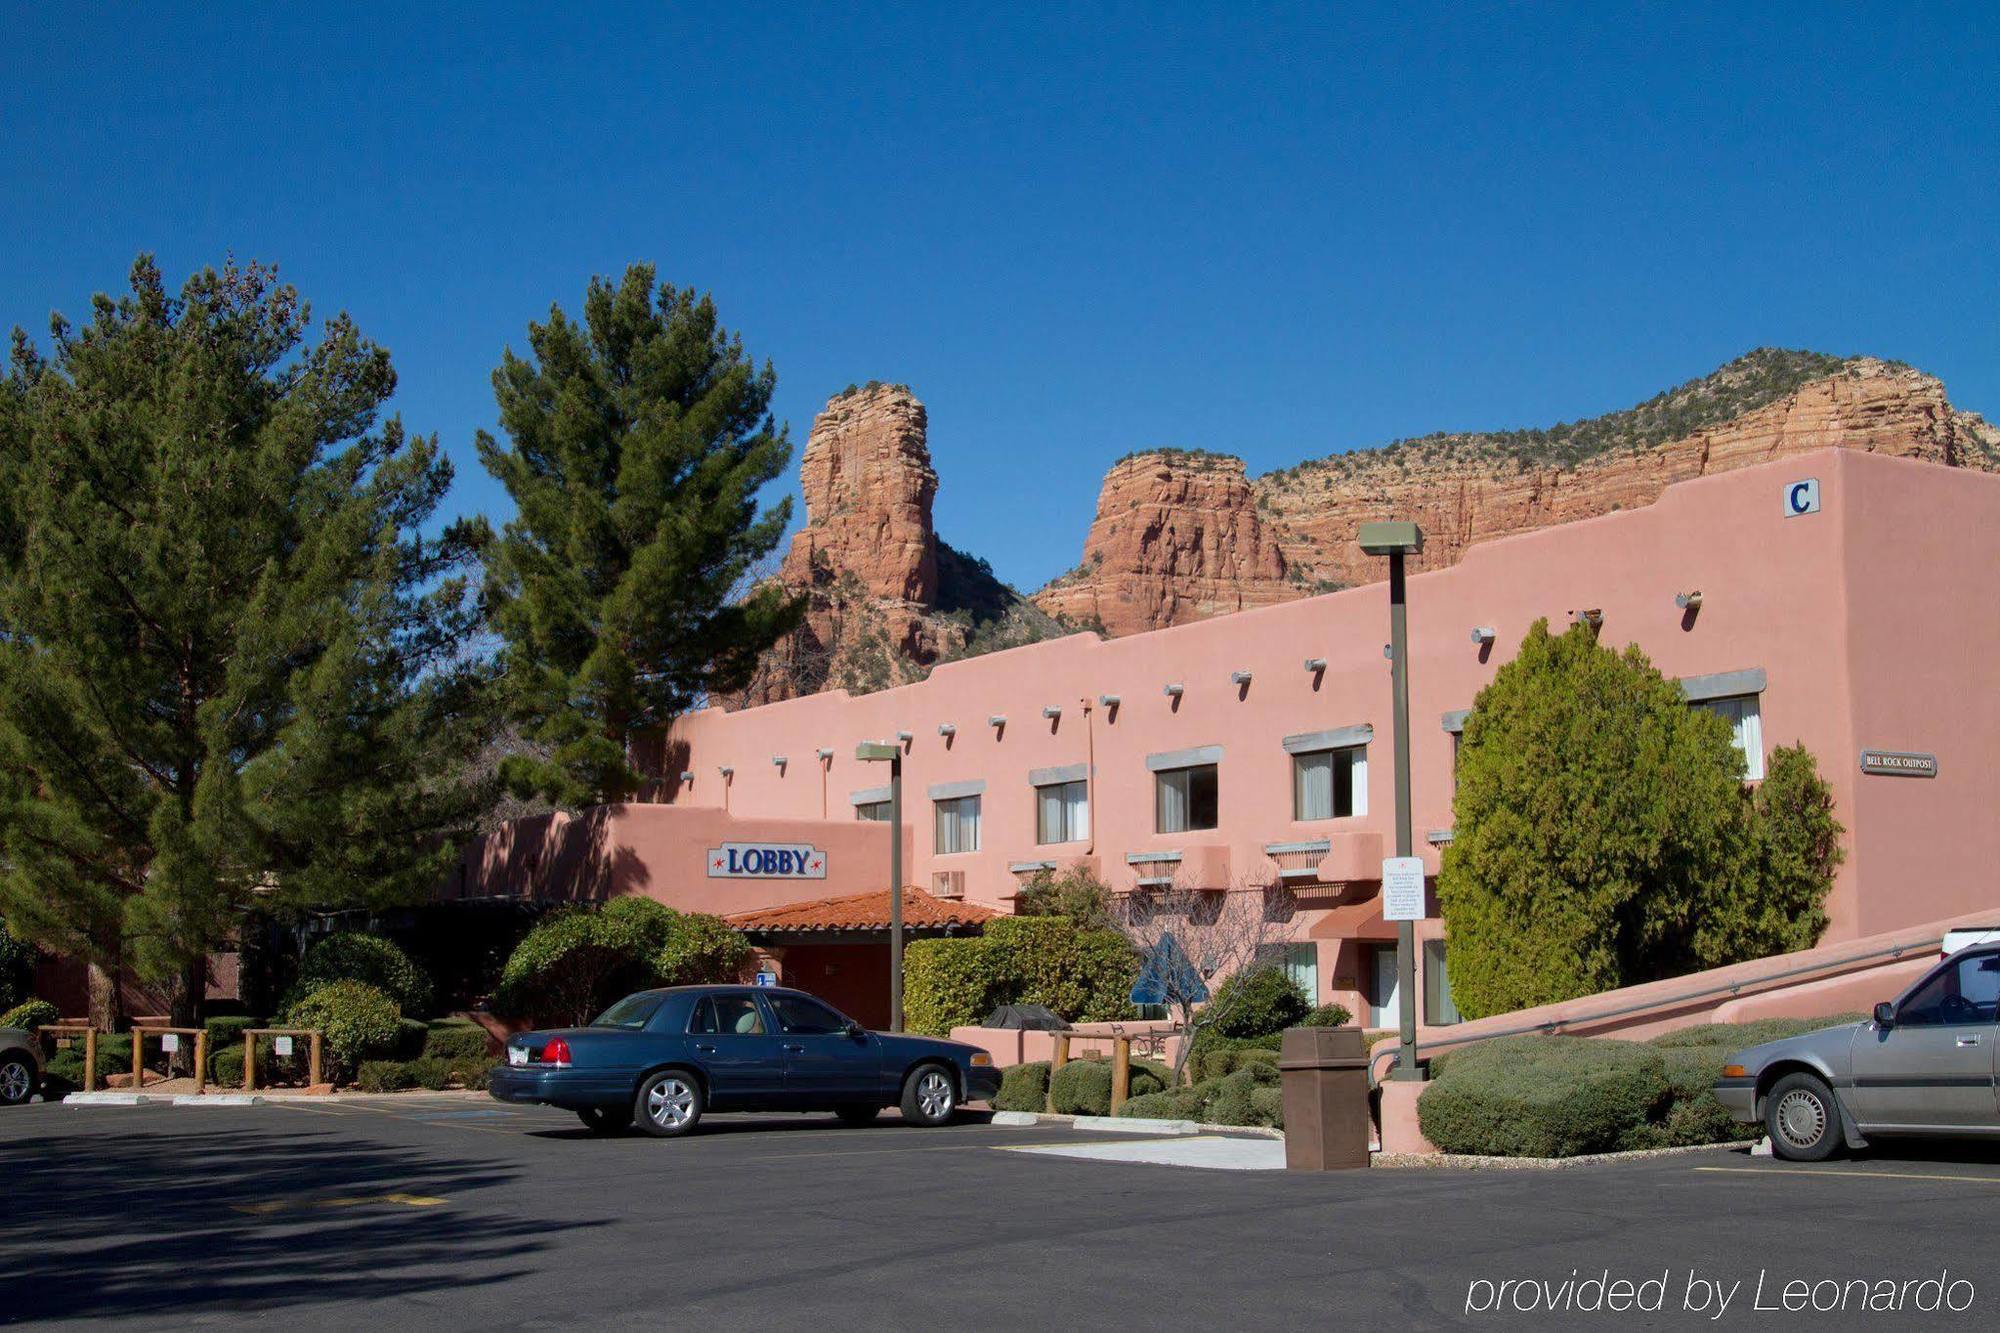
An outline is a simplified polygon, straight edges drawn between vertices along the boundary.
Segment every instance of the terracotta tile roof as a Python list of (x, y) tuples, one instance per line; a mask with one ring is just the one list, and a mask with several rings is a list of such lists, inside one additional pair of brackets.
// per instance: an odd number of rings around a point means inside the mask
[[(807, 901), (735, 914), (725, 918), (726, 923), (742, 931), (825, 931), (888, 930), (891, 903), (887, 889), (854, 895)], [(903, 890), (904, 928), (933, 929), (979, 925), (1001, 914), (992, 909), (965, 902), (941, 899), (911, 885)]]

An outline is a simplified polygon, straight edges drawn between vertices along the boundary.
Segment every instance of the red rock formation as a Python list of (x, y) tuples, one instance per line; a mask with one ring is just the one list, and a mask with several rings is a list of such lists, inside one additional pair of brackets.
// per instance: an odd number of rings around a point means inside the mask
[(1292, 599), (1308, 590), (1287, 581), (1287, 563), (1263, 520), (1241, 459), (1202, 453), (1156, 451), (1132, 455), (1116, 464), (1105, 478), (1080, 567), (1036, 593), (1033, 600), (1046, 612), (1121, 635)]
[(926, 445), (926, 409), (905, 386), (874, 384), (832, 399), (814, 421), (800, 464), (807, 525), (795, 535), (782, 574), (788, 581), (803, 587), (816, 561), (855, 574), (871, 597), (933, 603), (938, 589), (937, 551), (931, 512), (938, 481)]

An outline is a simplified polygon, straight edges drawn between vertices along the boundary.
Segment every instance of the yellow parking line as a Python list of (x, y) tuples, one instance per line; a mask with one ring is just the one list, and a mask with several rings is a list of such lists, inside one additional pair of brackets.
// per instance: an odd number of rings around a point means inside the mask
[(254, 1215), (268, 1215), (291, 1209), (326, 1209), (385, 1204), (422, 1208), (438, 1206), (448, 1201), (440, 1197), (394, 1192), (380, 1195), (337, 1197), (318, 1200), (303, 1200), (282, 1199), (250, 1204), (231, 1204), (233, 1211)]
[(2000, 1177), (1989, 1177), (1943, 1174), (1836, 1169), (1699, 1166), (1692, 1169), (1698, 1171), (1720, 1173), (1746, 1173), (1783, 1175), (1797, 1178), (1808, 1177), (1837, 1179), (1858, 1177), (1881, 1179), (1963, 1182), (2000, 1186)]

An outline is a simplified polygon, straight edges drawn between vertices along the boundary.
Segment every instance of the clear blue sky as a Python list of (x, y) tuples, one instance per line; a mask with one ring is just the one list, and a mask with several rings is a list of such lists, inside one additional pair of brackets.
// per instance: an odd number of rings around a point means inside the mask
[(589, 276), (651, 259), (668, 279), (713, 291), (728, 322), (779, 371), (778, 410), (801, 448), (816, 408), (850, 381), (907, 381), (929, 405), (941, 534), (1029, 589), (1076, 561), (1105, 465), (1132, 448), (1173, 444), (1239, 453), (1254, 472), (1430, 429), (1536, 426), (1625, 406), (1761, 343), (1902, 358), (1943, 377), (1959, 406), (2000, 413), (2000, 10), (1983, 5), (1452, 5), (1404, 18), (1385, 6), (634, 6), (471, 6), (177, 7), (10, 6), (0, 64), (0, 320), (41, 332), (51, 307), (78, 314), (149, 248), (175, 280), (227, 253), (276, 261), (323, 313), (343, 307), (394, 354), (405, 422), (441, 436), (460, 468), (453, 504), (503, 514), (506, 500), (472, 459), (472, 431), (493, 421), (490, 369), (554, 301), (574, 307)]

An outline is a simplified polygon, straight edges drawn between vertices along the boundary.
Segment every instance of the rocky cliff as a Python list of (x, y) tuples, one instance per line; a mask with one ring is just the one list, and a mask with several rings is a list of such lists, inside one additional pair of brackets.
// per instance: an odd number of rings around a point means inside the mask
[(871, 383), (833, 397), (815, 419), (800, 463), (807, 522), (794, 537), (776, 577), (806, 597), (806, 617), (799, 629), (766, 653), (752, 682), (729, 706), (765, 703), (836, 687), (865, 692), (920, 679), (938, 662), (1063, 633), (1063, 626), (994, 577), (989, 566), (937, 539), (931, 517), (938, 482), (927, 447), (927, 410), (906, 386)]
[[(1542, 430), (1429, 436), (1379, 448), (1342, 453), (1243, 482), (1241, 463), (1200, 454), (1151, 454), (1121, 461), (1106, 478), (1082, 564), (1033, 595), (1037, 604), (1081, 617), (1092, 607), (1112, 634), (1136, 632), (1381, 578), (1381, 562), (1362, 555), (1355, 544), (1360, 523), (1379, 518), (1415, 518), (1427, 534), (1417, 569), (1453, 565), (1473, 542), (1649, 504), (1672, 482), (1828, 447), (1852, 448), (1988, 470), (2000, 468), (2000, 433), (1978, 416), (1952, 408), (1939, 381), (1910, 368), (1869, 358), (1842, 359), (1765, 348), (1623, 412)], [(1174, 494), (1186, 494), (1193, 503), (1177, 510)], [(1202, 485), (1183, 480), (1195, 474), (1216, 479)]]

